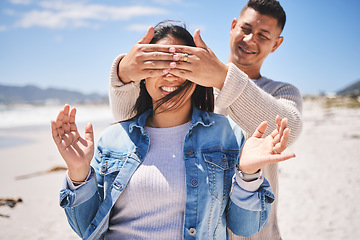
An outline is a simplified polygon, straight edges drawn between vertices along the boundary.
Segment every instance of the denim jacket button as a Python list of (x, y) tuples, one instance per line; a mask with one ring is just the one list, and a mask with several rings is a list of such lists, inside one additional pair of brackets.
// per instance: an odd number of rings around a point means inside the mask
[(101, 167), (101, 172), (105, 174), (107, 170), (107, 162), (105, 162)]
[(189, 231), (188, 231), (190, 236), (195, 236), (196, 234), (196, 229), (194, 228), (190, 228)]
[(190, 149), (186, 151), (186, 152), (187, 155), (191, 155), (195, 152), (191, 149)]
[(195, 179), (193, 179), (191, 180), (191, 184), (193, 187), (197, 187), (198, 185), (198, 181)]
[(122, 185), (116, 182), (114, 182), (114, 185), (121, 190), (122, 189)]

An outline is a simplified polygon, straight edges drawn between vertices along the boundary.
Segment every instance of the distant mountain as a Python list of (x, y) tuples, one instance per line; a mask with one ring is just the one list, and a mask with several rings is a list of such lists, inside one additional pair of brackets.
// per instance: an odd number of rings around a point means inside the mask
[(351, 85), (345, 88), (344, 89), (337, 92), (338, 95), (346, 96), (347, 95), (360, 95), (360, 78), (358, 81)]
[(94, 103), (107, 103), (109, 97), (98, 94), (84, 94), (80, 92), (54, 88), (42, 89), (36, 86), (31, 85), (20, 87), (16, 86), (0, 85), (0, 104), (46, 104), (81, 103), (87, 104)]

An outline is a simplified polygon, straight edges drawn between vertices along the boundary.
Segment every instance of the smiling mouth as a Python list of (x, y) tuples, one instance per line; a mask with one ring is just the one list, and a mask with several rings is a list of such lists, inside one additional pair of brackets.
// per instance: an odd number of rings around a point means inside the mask
[(245, 49), (243, 47), (239, 46), (238, 47), (240, 51), (245, 53), (248, 54), (256, 54), (256, 52)]
[(178, 87), (173, 87), (163, 86), (162, 85), (161, 90), (167, 93), (171, 93), (178, 89)]

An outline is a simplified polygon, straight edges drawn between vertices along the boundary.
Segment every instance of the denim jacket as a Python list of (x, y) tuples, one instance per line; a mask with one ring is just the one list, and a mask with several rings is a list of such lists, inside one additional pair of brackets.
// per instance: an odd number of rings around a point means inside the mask
[[(202, 111), (194, 107), (191, 125), (185, 138), (183, 151), (184, 155), (186, 183), (186, 196), (183, 237), (185, 239), (228, 239), (227, 227), (236, 235), (249, 236), (261, 230), (266, 223), (270, 210), (270, 204), (275, 199), (269, 184), (265, 178), (259, 189), (253, 192), (244, 190), (234, 181), (235, 166), (238, 162), (244, 140), (241, 130), (234, 122), (224, 116)], [(111, 209), (125, 188), (131, 177), (143, 160), (149, 149), (149, 138), (144, 129), (145, 121), (152, 111), (147, 111), (137, 119), (112, 125), (105, 130), (99, 140), (92, 164), (91, 176), (88, 181), (76, 190), (70, 190), (65, 180), (64, 186), (60, 193), (60, 205), (64, 208), (70, 224), (76, 233), (84, 239), (101, 239), (108, 226)]]

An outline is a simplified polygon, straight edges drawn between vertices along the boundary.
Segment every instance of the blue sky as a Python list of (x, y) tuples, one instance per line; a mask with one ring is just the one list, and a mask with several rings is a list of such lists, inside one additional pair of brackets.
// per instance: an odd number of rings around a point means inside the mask
[[(246, 0), (230, 1), (208, 0), (197, 1), (187, 0), (159, 0), (121, 1), (109, 0), (105, 1), (85, 0), (78, 1), (62, 0), (0, 0), (0, 83), (20, 86), (30, 84), (43, 88), (54, 87), (81, 91), (87, 93), (95, 92), (107, 94), (108, 86), (109, 70), (113, 60), (118, 54), (128, 52), (137, 40), (141, 38), (148, 27), (166, 19), (180, 20), (185, 22), (192, 34), (198, 27), (205, 42), (215, 53), (221, 61), (227, 62), (229, 51), (229, 32), (232, 19), (238, 16)], [(279, 0), (287, 14), (287, 22), (283, 32), (284, 42), (276, 52), (269, 55), (262, 68), (261, 74), (278, 81), (288, 82), (298, 87), (303, 95), (337, 91), (360, 79), (360, 0)]]

